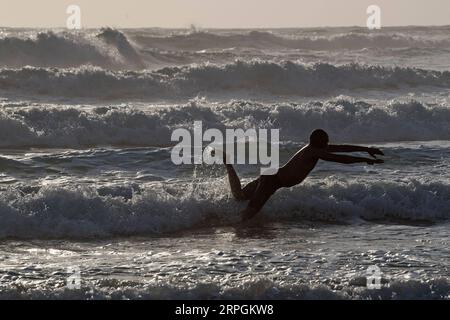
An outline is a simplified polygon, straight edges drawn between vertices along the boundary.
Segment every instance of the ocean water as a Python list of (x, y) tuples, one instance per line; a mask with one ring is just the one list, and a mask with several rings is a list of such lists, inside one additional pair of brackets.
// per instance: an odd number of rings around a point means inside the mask
[[(371, 31), (361, 28), (333, 28), (254, 30), (93, 29), (74, 31), (0, 28), (0, 298), (5, 299), (281, 299), (449, 299), (450, 170), (450, 27), (403, 27)], [(303, 146), (313, 128), (325, 128), (334, 143), (354, 143), (381, 148), (386, 153), (384, 165), (343, 165), (321, 162), (303, 184), (277, 192), (250, 225), (238, 227), (239, 211), (246, 205), (232, 200), (223, 167), (216, 165), (174, 165), (171, 161), (171, 132), (177, 128), (192, 128), (194, 120), (202, 120), (204, 128), (280, 128), (281, 163)], [(381, 289), (367, 287), (368, 267), (380, 267)], [(240, 165), (235, 167), (245, 182), (259, 174), (257, 165)], [(80, 286), (67, 286), (67, 281), (77, 275), (79, 270)]]

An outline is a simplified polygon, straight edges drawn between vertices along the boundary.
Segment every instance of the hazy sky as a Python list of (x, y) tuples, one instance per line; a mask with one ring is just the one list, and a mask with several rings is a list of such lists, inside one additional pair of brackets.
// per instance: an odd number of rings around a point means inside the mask
[(0, 0), (0, 26), (37, 27), (65, 27), (67, 18), (66, 9), (71, 3), (81, 6), (83, 27), (99, 27), (103, 26), (122, 27), (187, 27), (192, 24), (202, 27), (303, 27), (365, 25), (367, 17), (366, 8), (373, 3), (382, 8), (382, 25), (388, 26), (399, 25), (450, 25), (450, 0), (128, 0), (124, 1), (112, 0)]

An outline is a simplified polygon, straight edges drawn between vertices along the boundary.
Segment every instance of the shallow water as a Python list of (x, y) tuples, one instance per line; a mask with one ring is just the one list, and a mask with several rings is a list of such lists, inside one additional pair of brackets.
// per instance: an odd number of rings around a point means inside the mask
[[(434, 226), (391, 224), (327, 225), (315, 223), (264, 223), (260, 221), (251, 226), (237, 228), (225, 227), (190, 230), (173, 235), (154, 238), (134, 238), (85, 242), (71, 241), (9, 241), (2, 244), (1, 262), (3, 267), (1, 279), (2, 297), (39, 298), (150, 298), (154, 299), (175, 298), (239, 298), (277, 298), (328, 299), (356, 298), (369, 299), (392, 298), (400, 299), (423, 298), (448, 298), (449, 284), (447, 280), (449, 275), (448, 225)], [(378, 265), (382, 271), (382, 290), (366, 289), (367, 267)], [(81, 288), (77, 290), (66, 289), (67, 271), (74, 266), (81, 269)]]

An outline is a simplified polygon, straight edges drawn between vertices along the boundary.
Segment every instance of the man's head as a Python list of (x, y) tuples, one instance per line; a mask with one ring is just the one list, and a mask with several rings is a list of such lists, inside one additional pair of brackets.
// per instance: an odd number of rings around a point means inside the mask
[(324, 130), (320, 129), (317, 129), (313, 131), (310, 136), (310, 145), (316, 148), (326, 148), (328, 145), (329, 139), (328, 135)]

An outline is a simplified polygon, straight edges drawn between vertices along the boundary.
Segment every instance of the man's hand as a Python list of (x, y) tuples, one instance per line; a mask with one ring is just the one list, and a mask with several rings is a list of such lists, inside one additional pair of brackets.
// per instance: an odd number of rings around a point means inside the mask
[(384, 155), (384, 154), (380, 149), (376, 148), (368, 148), (367, 151), (371, 157), (376, 158), (376, 155)]
[(367, 159), (367, 164), (371, 165), (376, 164), (380, 164), (385, 162), (381, 159)]

